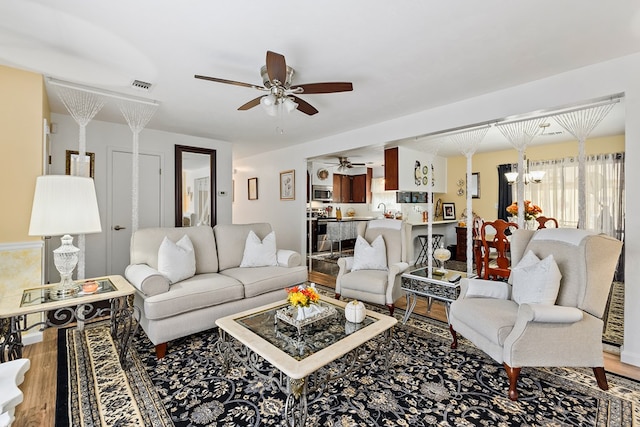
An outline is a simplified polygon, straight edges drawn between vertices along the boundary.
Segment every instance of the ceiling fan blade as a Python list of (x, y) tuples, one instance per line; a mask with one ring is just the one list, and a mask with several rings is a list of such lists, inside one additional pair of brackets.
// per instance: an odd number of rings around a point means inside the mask
[(216, 82), (235, 85), (238, 86), (247, 87), (261, 90), (265, 89), (261, 86), (257, 86), (252, 84), (235, 81), (218, 78), (200, 75), (194, 75), (195, 78), (200, 79)]
[(247, 110), (252, 108), (260, 104), (260, 99), (261, 101), (262, 96), (260, 96), (244, 104), (237, 109), (240, 110)]
[(314, 107), (305, 101), (295, 96), (291, 95), (290, 95), (298, 105), (297, 109), (302, 112), (310, 116), (315, 114), (319, 111)]
[(285, 58), (283, 55), (271, 51), (267, 51), (266, 60), (266, 66), (270, 81), (278, 80), (282, 84), (284, 84), (286, 80), (286, 70), (287, 68)]
[(294, 90), (298, 88), (302, 88), (304, 94), (315, 94), (330, 93), (352, 91), (353, 87), (352, 83), (348, 82), (328, 82), (324, 83), (317, 83), (297, 85), (290, 90)]

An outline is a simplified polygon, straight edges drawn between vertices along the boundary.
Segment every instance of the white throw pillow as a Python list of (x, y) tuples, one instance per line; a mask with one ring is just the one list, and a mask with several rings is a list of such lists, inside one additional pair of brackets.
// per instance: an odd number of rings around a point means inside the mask
[(175, 243), (165, 236), (160, 246), (158, 254), (158, 271), (165, 276), (169, 280), (171, 284), (187, 279), (195, 275), (196, 269), (195, 254), (193, 244), (188, 236), (185, 235)]
[(277, 266), (277, 256), (275, 232), (271, 232), (261, 241), (257, 235), (251, 229), (246, 240), (243, 256), (240, 267), (252, 267)]
[(512, 295), (512, 299), (519, 304), (537, 304), (554, 305), (558, 294), (562, 275), (552, 255), (550, 255), (532, 265), (521, 266), (522, 262), (512, 270), (511, 275), (513, 278)]
[(370, 245), (362, 236), (357, 236), (357, 237), (354, 249), (354, 259), (351, 271), (362, 270), (387, 270), (386, 246), (382, 235), (378, 235)]
[[(530, 249), (521, 259), (517, 265), (512, 268), (512, 271), (519, 268), (529, 267), (536, 264), (540, 261), (540, 258), (535, 255)], [(513, 274), (510, 274), (508, 281), (509, 284), (513, 284)]]

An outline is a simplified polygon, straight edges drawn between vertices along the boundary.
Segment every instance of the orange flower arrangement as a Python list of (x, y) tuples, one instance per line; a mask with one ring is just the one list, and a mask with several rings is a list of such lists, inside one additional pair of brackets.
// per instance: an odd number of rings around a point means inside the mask
[(317, 303), (320, 297), (315, 288), (311, 286), (307, 287), (299, 286), (295, 286), (286, 290), (288, 294), (287, 301), (293, 306), (307, 307), (311, 304)]
[[(537, 205), (533, 204), (530, 200), (524, 200), (524, 211), (525, 219), (528, 220), (535, 219), (538, 215), (542, 213), (542, 209)], [(510, 214), (514, 216), (518, 216), (518, 209), (517, 202), (513, 202), (513, 203), (505, 209)]]

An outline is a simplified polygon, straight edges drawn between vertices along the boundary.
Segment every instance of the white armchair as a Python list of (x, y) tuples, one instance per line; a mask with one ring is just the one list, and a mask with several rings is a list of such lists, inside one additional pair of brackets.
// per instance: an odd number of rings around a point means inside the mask
[[(509, 399), (518, 400), (517, 382), (521, 367), (538, 366), (583, 366), (592, 367), (599, 387), (604, 390), (608, 389), (602, 352), (603, 315), (622, 243), (610, 237), (576, 229), (552, 228), (535, 231), (517, 229), (511, 238), (512, 275), (509, 283), (473, 279), (461, 281), (461, 295), (450, 306), (450, 325), (454, 340), (451, 348), (457, 348), (457, 331), (499, 363), (504, 364), (509, 380)], [(540, 286), (542, 274), (535, 277), (535, 268), (543, 263), (526, 267), (525, 257), (531, 258), (530, 251), (540, 259), (547, 259), (551, 254), (555, 263), (545, 271), (548, 276), (554, 267), (562, 277), (557, 279), (558, 287)], [(523, 301), (522, 292), (528, 292), (532, 302)], [(542, 302), (536, 301), (536, 296), (547, 300)], [(520, 261), (521, 276), (516, 272)], [(548, 289), (553, 289), (549, 299)]]
[(405, 223), (399, 220), (383, 219), (358, 223), (358, 235), (362, 237), (370, 244), (374, 242), (378, 236), (382, 236), (386, 252), (383, 264), (374, 269), (368, 268), (353, 270), (354, 263), (361, 264), (357, 258), (362, 257), (362, 254), (356, 253), (358, 248), (354, 248), (354, 257), (345, 257), (338, 260), (339, 271), (336, 281), (336, 298), (338, 299), (342, 296), (376, 304), (386, 305), (392, 316), (394, 311), (394, 302), (403, 295), (400, 286), (400, 275), (408, 269), (407, 254), (407, 229)]
[(0, 427), (6, 427), (10, 426), (14, 420), (15, 407), (23, 401), (23, 394), (18, 387), (24, 380), (25, 373), (29, 370), (30, 364), (30, 359), (22, 358), (2, 363), (0, 363)]

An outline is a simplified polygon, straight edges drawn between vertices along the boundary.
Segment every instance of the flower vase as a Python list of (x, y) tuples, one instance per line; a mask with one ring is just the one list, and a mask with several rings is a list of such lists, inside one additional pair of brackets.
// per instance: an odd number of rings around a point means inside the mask
[(526, 219), (524, 223), (524, 228), (528, 230), (536, 230), (537, 228), (537, 222), (535, 218), (531, 219)]
[(320, 313), (321, 309), (315, 304), (311, 304), (308, 306), (298, 306), (297, 308), (296, 321), (302, 321), (312, 317)]

